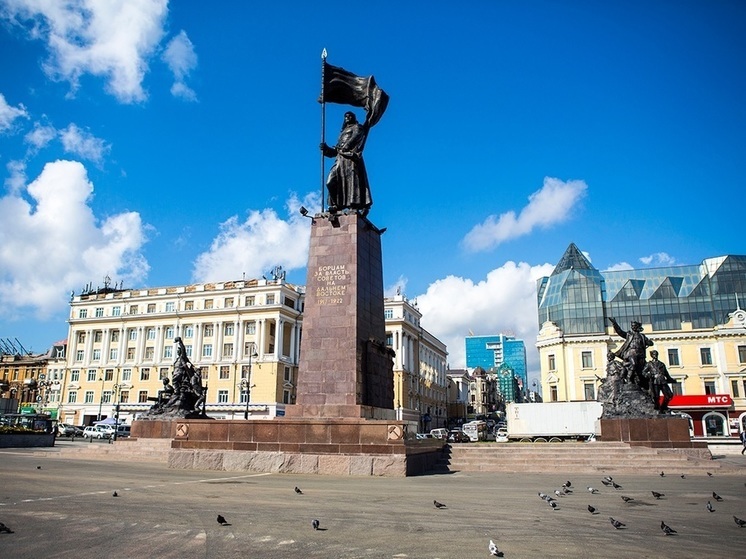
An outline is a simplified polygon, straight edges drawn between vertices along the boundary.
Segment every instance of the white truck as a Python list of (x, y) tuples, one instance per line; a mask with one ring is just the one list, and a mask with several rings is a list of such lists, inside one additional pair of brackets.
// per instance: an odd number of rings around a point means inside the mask
[(594, 401), (579, 401), (574, 402), (522, 403), (509, 403), (506, 410), (507, 430), (508, 439), (524, 442), (559, 442), (570, 439), (593, 440), (600, 432), (599, 420), (603, 412), (602, 403)]

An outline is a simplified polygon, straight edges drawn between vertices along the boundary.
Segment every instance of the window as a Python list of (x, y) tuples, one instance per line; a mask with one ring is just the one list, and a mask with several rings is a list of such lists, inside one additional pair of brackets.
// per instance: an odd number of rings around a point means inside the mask
[(224, 308), (230, 308), (234, 307), (234, 298), (230, 297), (232, 298), (225, 298), (224, 303)]
[(682, 383), (678, 381), (671, 384), (671, 388), (674, 396), (681, 395), (683, 394)]
[(554, 385), (550, 387), (550, 401), (554, 402), (558, 401), (558, 389), (556, 385)]
[(98, 342), (97, 343), (102, 341), (102, 331), (98, 330), (97, 329), (94, 333), (94, 342)]
[(667, 353), (668, 355), (668, 362), (669, 366), (680, 366), (679, 355), (678, 349), (668, 349)]
[(291, 368), (285, 365), (284, 370), (284, 381), (289, 382), (293, 379), (292, 378)]
[(187, 344), (185, 345), (186, 353), (187, 357), (191, 358), (193, 354), (193, 347), (191, 344)]
[(119, 401), (122, 403), (128, 403), (129, 401), (129, 391), (122, 391), (120, 392)]
[(245, 333), (249, 335), (255, 335), (256, 333), (256, 322), (254, 321), (247, 321), (245, 325)]
[(229, 366), (221, 366), (220, 369), (219, 377), (221, 380), (225, 380), (230, 378)]
[(103, 307), (96, 307), (95, 310), (95, 317), (103, 317), (104, 315), (104, 311)]
[(585, 400), (596, 400), (595, 391), (595, 387), (593, 382), (584, 382), (584, 394)]
[(71, 371), (71, 376), (70, 381), (73, 382), (79, 382), (80, 378), (80, 372), (78, 369), (74, 369), (72, 370)]
[(223, 346), (223, 357), (232, 357), (233, 355), (233, 347), (234, 349), (233, 343), (224, 343)]
[(112, 402), (112, 392), (111, 390), (107, 390), (102, 393), (102, 397), (101, 402), (103, 404), (108, 404)]
[(110, 334), (110, 341), (113, 342), (117, 342), (119, 341), (119, 337), (120, 331), (118, 330), (112, 330)]
[(109, 382), (113, 381), (114, 374), (114, 370), (112, 369), (106, 369), (104, 373), (104, 380)]
[(234, 332), (234, 324), (232, 323), (228, 323), (224, 324), (224, 335), (227, 336), (233, 336)]
[(79, 318), (87, 318), (87, 309), (79, 309)]
[(201, 367), (200, 370), (202, 378), (205, 382), (208, 378), (209, 374), (209, 368), (207, 367)]
[(140, 381), (148, 381), (150, 376), (150, 368), (141, 368), (140, 373)]
[(164, 378), (168, 378), (169, 373), (169, 369), (164, 367), (160, 369), (159, 374), (159, 380), (163, 380)]
[(148, 393), (146, 390), (142, 390), (138, 392), (138, 402), (141, 403), (147, 403), (148, 399)]
[(219, 390), (218, 392), (218, 396), (217, 403), (228, 403), (228, 390)]
[(211, 299), (206, 299), (204, 302), (204, 309), (212, 309), (213, 307), (213, 300)]
[(138, 313), (138, 305), (130, 305), (130, 307), (129, 314), (133, 315), (137, 315)]
[(163, 358), (165, 359), (172, 358), (173, 354), (173, 346), (169, 345), (168, 345), (164, 347)]
[(548, 354), (548, 370), (553, 371), (557, 370), (556, 369), (556, 358), (554, 354), (550, 354), (549, 356)]
[(581, 353), (582, 367), (583, 368), (592, 368), (593, 366), (592, 352), (590, 351), (584, 351)]
[(389, 319), (393, 319), (393, 309), (391, 308), (385, 308), (384, 313), (384, 318), (388, 320)]
[(147, 313), (150, 314), (155, 313), (156, 311), (156, 305), (155, 303), (151, 303), (147, 305)]
[(130, 368), (124, 368), (122, 372), (122, 382), (130, 382), (132, 377), (132, 369)]
[(70, 403), (76, 403), (77, 401), (77, 392), (71, 389), (68, 393), (68, 397), (67, 402)]
[(212, 344), (204, 344), (203, 347), (202, 353), (202, 357), (211, 357), (212, 355)]
[(89, 369), (87, 372), (87, 380), (88, 382), (92, 382), (96, 381), (96, 369)]
[(273, 294), (267, 294), (266, 299), (266, 303), (267, 305), (271, 305), (275, 304), (275, 295)]
[(86, 391), (84, 395), (84, 403), (89, 404), (94, 402), (94, 392), (92, 391)]
[(154, 358), (154, 347), (150, 346), (145, 348), (145, 352), (144, 359), (147, 360), (152, 361)]
[(183, 329), (183, 338), (191, 338), (193, 337), (194, 327), (191, 325), (185, 325)]
[(109, 359), (111, 361), (116, 361), (118, 357), (118, 349), (116, 348), (112, 348), (111, 350), (110, 348)]
[(128, 339), (131, 341), (135, 341), (137, 338), (137, 330), (134, 328), (132, 328), (128, 330)]
[(85, 342), (86, 333), (84, 332), (79, 332), (77, 337), (78, 343), (82, 344), (83, 343)]
[(247, 379), (249, 374), (249, 366), (247, 365), (242, 365), (241, 370), (241, 379)]
[(296, 303), (295, 299), (293, 299), (289, 297), (285, 297), (284, 300), (284, 304), (290, 308), (294, 309), (295, 307), (295, 303)]
[(739, 391), (738, 380), (732, 380), (731, 383), (732, 390), (732, 394), (733, 398), (739, 398)]
[(716, 394), (715, 382), (713, 381), (704, 381), (704, 390), (706, 395), (711, 395)]
[(165, 312), (174, 312), (175, 310), (175, 303), (173, 302), (167, 302), (165, 305)]
[(82, 350), (77, 350), (76, 353), (76, 361), (81, 362), (79, 361), (83, 361), (84, 355), (84, 351)]
[(387, 347), (393, 347), (393, 334), (390, 332), (386, 332), (386, 338), (385, 342)]
[(154, 327), (153, 329), (152, 327), (146, 330), (146, 334), (147, 340), (155, 340), (156, 336), (156, 332)]
[(188, 311), (194, 310), (194, 301), (190, 300), (189, 301), (185, 301), (185, 310)]
[(711, 349), (709, 348), (700, 348), (700, 352), (701, 362), (702, 365), (712, 365), (712, 360)]
[(165, 338), (168, 339), (173, 339), (174, 337), (174, 328), (173, 326), (169, 326), (165, 328)]
[(127, 350), (126, 358), (129, 362), (130, 361), (134, 360), (135, 356), (135, 348), (130, 346)]
[(93, 351), (92, 360), (95, 361), (100, 361), (101, 357), (101, 349), (94, 349)]
[(247, 404), (246, 403), (248, 399), (248, 393), (245, 389), (241, 388), (243, 389), (240, 392), (240, 403), (245, 404)]
[(746, 363), (746, 345), (742, 345), (738, 346), (738, 353), (739, 363)]
[(203, 335), (206, 337), (211, 337), (213, 336), (213, 332), (214, 330), (213, 325), (209, 324), (204, 326), (203, 331)]
[(245, 299), (245, 306), (254, 306), (255, 304), (255, 297), (253, 296), (246, 296)]
[(288, 390), (283, 390), (283, 403), (288, 404), (290, 403), (290, 391)]
[(112, 316), (120, 316), (121, 314), (121, 307), (119, 306), (114, 306), (112, 309)]

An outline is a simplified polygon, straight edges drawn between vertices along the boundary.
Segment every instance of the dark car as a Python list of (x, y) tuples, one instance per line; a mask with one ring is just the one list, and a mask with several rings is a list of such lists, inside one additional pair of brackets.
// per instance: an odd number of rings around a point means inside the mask
[(84, 431), (78, 427), (69, 424), (61, 423), (57, 423), (57, 431), (59, 436), (73, 437), (82, 436)]
[(449, 433), (447, 438), (448, 442), (460, 443), (463, 442), (470, 442), (470, 437), (460, 430), (451, 430)]

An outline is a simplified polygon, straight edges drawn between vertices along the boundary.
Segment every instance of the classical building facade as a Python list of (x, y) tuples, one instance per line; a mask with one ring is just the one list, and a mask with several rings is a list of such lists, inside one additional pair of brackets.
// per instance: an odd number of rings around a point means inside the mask
[(447, 350), (444, 344), (420, 325), (421, 314), (415, 305), (410, 302), (402, 294), (384, 299), (387, 345), (395, 351), (394, 374), (394, 403), (398, 418), (418, 422), (422, 431), (446, 426), (447, 419)]
[(175, 358), (174, 339), (181, 336), (191, 362), (200, 369), (208, 391), (206, 411), (213, 418), (254, 417), (271, 417), (284, 414), (284, 405), (294, 403), (304, 290), (285, 282), (283, 275), (273, 279), (222, 282), (146, 289), (113, 289), (108, 286), (74, 296), (70, 303), (69, 330), (59, 417), (63, 421), (81, 426), (116, 414), (128, 423), (151, 406), (163, 386), (162, 380), (171, 375)]
[(607, 320), (612, 316), (625, 331), (633, 320), (642, 322), (644, 334), (650, 338), (676, 383), (672, 386), (675, 396), (669, 407), (691, 416), (693, 435), (707, 437), (734, 436), (746, 427), (746, 312), (739, 307), (746, 299), (746, 256), (725, 256), (706, 259), (701, 264), (636, 270), (600, 271), (594, 268), (575, 245), (571, 244), (550, 276), (539, 279), (537, 289), (540, 331), (537, 341), (541, 364), (542, 386), (545, 401), (595, 400), (599, 383), (605, 375), (608, 350), (617, 350), (623, 341)]

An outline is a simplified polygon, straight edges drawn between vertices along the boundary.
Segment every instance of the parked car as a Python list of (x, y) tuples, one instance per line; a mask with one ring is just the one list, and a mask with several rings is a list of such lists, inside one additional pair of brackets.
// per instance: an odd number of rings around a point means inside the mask
[(466, 442), (470, 442), (470, 438), (467, 434), (460, 430), (451, 430), (448, 434), (447, 441), (457, 443)]
[(110, 430), (108, 430), (103, 426), (86, 426), (83, 432), (83, 438), (94, 438), (101, 439), (110, 437)]
[(119, 425), (116, 429), (116, 437), (119, 438), (125, 438), (130, 437), (131, 427), (132, 426), (126, 425)]
[(57, 423), (57, 431), (59, 436), (72, 437), (79, 436), (83, 436), (83, 430), (76, 426), (64, 423)]
[(430, 434), (433, 438), (442, 439), (446, 439), (448, 435), (448, 430), (444, 428), (431, 429)]
[(108, 437), (112, 437), (116, 429), (115, 426), (111, 425), (104, 424), (100, 424), (96, 426), (100, 428)]
[(429, 433), (417, 433), (415, 436), (417, 440), (421, 440), (431, 438), (434, 436)]

